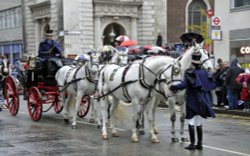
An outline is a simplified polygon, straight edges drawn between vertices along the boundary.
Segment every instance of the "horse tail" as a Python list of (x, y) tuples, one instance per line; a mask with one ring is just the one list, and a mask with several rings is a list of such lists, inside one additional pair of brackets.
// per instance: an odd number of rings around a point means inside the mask
[[(119, 101), (117, 108), (114, 110), (114, 118), (121, 123), (121, 121), (124, 121), (124, 119), (128, 119), (128, 116), (124, 113), (125, 109), (129, 106), (131, 106), (131, 103), (126, 103), (120, 100)], [(109, 95), (109, 100), (112, 101), (111, 99), (113, 98), (110, 96)]]
[(69, 101), (70, 99), (68, 109), (69, 110), (71, 111), (74, 106), (75, 108), (76, 100), (76, 96), (72, 96), (71, 100), (70, 98)]

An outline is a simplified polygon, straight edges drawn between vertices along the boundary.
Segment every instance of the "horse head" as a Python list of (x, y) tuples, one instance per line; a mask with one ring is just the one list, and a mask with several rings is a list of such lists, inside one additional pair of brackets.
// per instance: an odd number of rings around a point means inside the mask
[(117, 63), (122, 66), (124, 66), (128, 64), (128, 53), (129, 49), (128, 48), (124, 51), (120, 51), (116, 52), (118, 53)]
[(9, 63), (7, 58), (3, 58), (2, 63), (0, 66), (1, 66), (1, 75), (4, 76), (8, 76), (10, 72)]
[(203, 68), (209, 71), (209, 70), (212, 71), (214, 67), (213, 66), (211, 59), (208, 52), (203, 48), (204, 42), (200, 43), (199, 45), (199, 43), (195, 43), (195, 45), (187, 49), (183, 54), (183, 55), (176, 59), (181, 63), (182, 67), (182, 70), (183, 72), (187, 69), (191, 67), (192, 64), (190, 63), (192, 59), (192, 54), (196, 52), (199, 52), (201, 54), (201, 58), (200, 59), (202, 68)]
[(90, 57), (90, 60), (92, 64), (100, 64), (100, 60), (101, 54), (99, 53), (101, 52), (93, 51), (89, 53)]
[(96, 80), (98, 76), (100, 62), (100, 58), (101, 54), (99, 52), (95, 51), (92, 51), (87, 54), (90, 56), (90, 61), (88, 63), (89, 68), (91, 72), (91, 74), (93, 78), (94, 79)]
[(211, 60), (209, 53), (203, 48), (204, 46), (204, 42), (205, 44), (204, 40), (203, 42), (199, 44), (200, 43), (195, 43), (195, 46), (194, 51), (196, 52), (200, 52), (201, 56), (201, 60), (200, 58), (202, 68), (207, 70), (208, 72), (212, 72), (214, 69), (214, 67)]
[(160, 75), (159, 78), (159, 92), (166, 98), (170, 95), (174, 94), (173, 93), (169, 88), (168, 85), (174, 85), (180, 82), (181, 82), (182, 76), (181, 68), (181, 64), (178, 62), (180, 61), (172, 60), (171, 63), (164, 67), (164, 69)]

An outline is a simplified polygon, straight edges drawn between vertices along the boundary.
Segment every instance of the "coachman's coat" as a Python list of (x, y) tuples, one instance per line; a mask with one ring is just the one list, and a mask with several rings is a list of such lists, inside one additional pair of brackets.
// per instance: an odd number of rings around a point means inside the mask
[(185, 77), (181, 84), (171, 86), (171, 88), (170, 89), (175, 91), (177, 90), (181, 90), (186, 88), (186, 110), (187, 114), (186, 115), (186, 119), (190, 119), (194, 117), (195, 115), (199, 115), (204, 118), (211, 117), (215, 117), (215, 114), (211, 108), (212, 103), (211, 100), (210, 95), (210, 91), (216, 88), (216, 85), (212, 76), (212, 75), (208, 74), (205, 70), (197, 69), (188, 69), (185, 74)]

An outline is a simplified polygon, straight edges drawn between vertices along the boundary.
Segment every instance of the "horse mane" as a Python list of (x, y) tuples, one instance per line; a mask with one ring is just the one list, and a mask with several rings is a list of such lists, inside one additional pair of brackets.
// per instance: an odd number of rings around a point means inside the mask
[(194, 50), (194, 46), (191, 47), (185, 51), (181, 57), (182, 57), (180, 60), (182, 71), (184, 71), (188, 68), (190, 67), (190, 63), (192, 55)]

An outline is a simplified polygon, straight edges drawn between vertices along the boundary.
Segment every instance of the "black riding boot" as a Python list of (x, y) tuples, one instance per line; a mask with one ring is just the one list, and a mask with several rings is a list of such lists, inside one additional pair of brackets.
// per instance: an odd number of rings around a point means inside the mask
[(190, 150), (195, 150), (196, 148), (195, 143), (194, 145), (195, 141), (195, 130), (193, 125), (188, 125), (190, 139), (190, 143), (191, 142), (189, 146), (185, 147), (185, 149)]
[(198, 141), (196, 147), (197, 150), (202, 150), (203, 148), (202, 144), (203, 134), (202, 125), (198, 126), (197, 127), (197, 133)]

